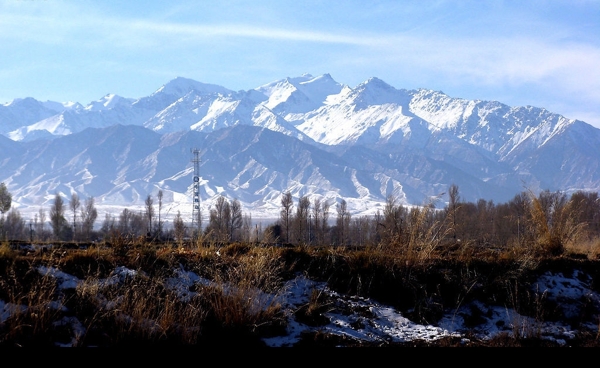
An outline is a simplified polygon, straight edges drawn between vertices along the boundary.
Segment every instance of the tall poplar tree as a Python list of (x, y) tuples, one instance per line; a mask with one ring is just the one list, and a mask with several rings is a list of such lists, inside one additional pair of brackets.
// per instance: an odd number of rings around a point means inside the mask
[(282, 197), (281, 202), (282, 208), (280, 214), (283, 229), (286, 237), (285, 241), (289, 244), (290, 221), (291, 223), (292, 211), (293, 201), (291, 193), (289, 192), (284, 193)]
[(62, 198), (59, 193), (56, 192), (54, 202), (50, 209), (50, 220), (54, 235), (56, 239), (62, 239), (65, 234), (67, 226), (67, 222), (64, 215), (65, 213), (65, 209), (64, 202)]

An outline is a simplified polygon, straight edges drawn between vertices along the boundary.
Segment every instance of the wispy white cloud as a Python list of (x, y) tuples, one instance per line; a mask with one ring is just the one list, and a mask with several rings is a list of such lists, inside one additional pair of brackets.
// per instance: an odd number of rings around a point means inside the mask
[[(537, 84), (548, 93), (576, 94), (589, 105), (600, 105), (600, 45), (590, 37), (572, 37), (582, 34), (581, 30), (563, 29), (541, 16), (530, 20), (522, 13), (512, 19), (507, 16), (503, 29), (497, 13), (488, 15), (494, 19), (476, 21), (471, 29), (457, 21), (467, 20), (466, 12), (475, 3), (459, 2), (456, 8), (446, 1), (430, 2), (426, 8), (426, 18), (418, 19), (421, 5), (389, 3), (374, 5), (368, 10), (370, 16), (387, 17), (383, 27), (375, 22), (359, 22), (360, 10), (348, 13), (349, 5), (332, 12), (330, 22), (324, 23), (265, 21), (280, 18), (278, 13), (260, 18), (211, 17), (194, 19), (180, 15), (193, 8), (187, 2), (179, 3), (161, 16), (144, 14), (107, 12), (107, 7), (92, 6), (88, 3), (49, 1), (11, 1), (0, 3), (0, 40), (7, 51), (22, 48), (39, 49), (39, 62), (54, 65), (57, 54), (69, 55), (60, 60), (67, 68), (77, 65), (77, 57), (99, 59), (85, 62), (103, 71), (117, 64), (122, 69), (152, 70), (154, 75), (167, 75), (176, 71), (194, 70), (201, 61), (203, 69), (230, 76), (233, 69), (249, 69), (248, 61), (254, 60), (253, 70), (299, 70), (310, 72), (315, 66), (333, 74), (335, 67), (348, 73), (341, 78), (363, 78), (403, 74), (402, 81), (411, 80), (422, 87), (435, 80), (451, 85), (474, 86), (481, 88), (515, 88)], [(3, 71), (22, 66), (16, 58), (12, 65), (10, 58), (0, 62)], [(494, 9), (502, 12), (506, 4), (496, 4)], [(174, 57), (173, 61), (168, 62), (157, 60), (163, 57)], [(260, 14), (266, 5), (254, 10), (253, 15)], [(243, 14), (243, 9), (236, 9), (235, 14)], [(576, 6), (587, 6), (584, 0)], [(242, 2), (228, 3), (239, 6)]]
[(364, 54), (361, 58), (363, 63), (376, 63), (405, 70), (409, 69), (421, 75), (429, 74), (433, 77), (485, 86), (514, 86), (533, 83), (585, 94), (600, 102), (600, 57), (600, 46), (574, 42), (553, 42), (531, 37), (493, 38), (474, 37), (470, 38), (423, 37), (418, 35), (401, 37), (384, 35), (376, 42), (370, 45), (371, 52)]
[(95, 42), (106, 40), (110, 40), (130, 38), (128, 45), (136, 44), (142, 47), (154, 44), (155, 39), (163, 40), (170, 38), (177, 44), (181, 44), (181, 36), (185, 41), (193, 37), (194, 42), (200, 42), (204, 40), (212, 40), (216, 37), (229, 37), (289, 41), (330, 43), (356, 45), (368, 45), (377, 41), (378, 37), (372, 37), (356, 36), (300, 29), (289, 29), (240, 23), (208, 23), (202, 24), (180, 23), (130, 18), (109, 17), (93, 15), (83, 13), (56, 17), (37, 14), (5, 13), (0, 15), (0, 38), (52, 44), (57, 43), (74, 44), (84, 39)]
[(0, 38), (40, 43), (81, 45), (88, 44), (141, 49), (163, 45), (191, 46), (205, 42), (213, 42), (217, 39), (253, 39), (305, 43), (321, 43), (351, 47), (348, 51), (350, 55), (368, 50), (373, 60), (397, 62), (473, 78), (490, 84), (511, 81), (534, 82), (559, 70), (575, 70), (591, 72), (596, 71), (600, 61), (600, 49), (592, 45), (580, 44), (553, 44), (543, 39), (523, 37), (503, 38), (499, 37), (469, 38), (424, 37), (413, 32), (403, 33), (380, 33), (375, 31), (348, 33), (327, 32), (315, 30), (278, 28), (241, 23), (228, 23), (196, 24), (165, 22), (137, 19), (127, 19), (80, 14), (67, 18), (51, 18), (41, 15), (5, 14), (0, 16)]
[(214, 37), (229, 37), (252, 38), (287, 41), (311, 42), (357, 45), (361, 45), (365, 46), (377, 42), (378, 37), (360, 37), (331, 33), (297, 29), (293, 30), (289, 29), (262, 27), (244, 24), (216, 24), (198, 25), (163, 23), (158, 23), (142, 21), (137, 21), (127, 27), (132, 32), (140, 32), (145, 35), (151, 32), (155, 34), (177, 36), (194, 36), (196, 40), (205, 39), (211, 39)]

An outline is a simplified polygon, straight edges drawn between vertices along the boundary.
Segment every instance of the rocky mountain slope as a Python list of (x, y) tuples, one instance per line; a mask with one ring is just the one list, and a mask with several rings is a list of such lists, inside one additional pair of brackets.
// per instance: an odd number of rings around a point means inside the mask
[(600, 191), (600, 130), (578, 120), (570, 119), (538, 107), (511, 107), (495, 101), (467, 100), (448, 96), (438, 91), (397, 89), (377, 78), (371, 78), (353, 88), (337, 83), (329, 74), (317, 76), (306, 75), (275, 81), (248, 91), (236, 91), (179, 77), (167, 83), (151, 95), (137, 99), (108, 95), (85, 106), (78, 103), (41, 102), (31, 98), (20, 99), (0, 106), (0, 179), (13, 195), (13, 207), (25, 212), (49, 206), (57, 192), (68, 198), (75, 191), (81, 198), (94, 197), (99, 208), (108, 210), (131, 206), (143, 207), (145, 197), (163, 190), (171, 214), (191, 212), (192, 158), (191, 149), (198, 148), (201, 153), (200, 173), (202, 206), (205, 212), (218, 195), (239, 199), (247, 212), (256, 217), (278, 217), (281, 193), (290, 190), (296, 200), (301, 196), (320, 197), (334, 205), (343, 198), (354, 215), (372, 214), (383, 207), (386, 197), (393, 193), (403, 204), (416, 205), (431, 202), (444, 207), (448, 185), (458, 184), (463, 200), (474, 201), (481, 198), (498, 202), (506, 201), (525, 189), (573, 192), (577, 190)]

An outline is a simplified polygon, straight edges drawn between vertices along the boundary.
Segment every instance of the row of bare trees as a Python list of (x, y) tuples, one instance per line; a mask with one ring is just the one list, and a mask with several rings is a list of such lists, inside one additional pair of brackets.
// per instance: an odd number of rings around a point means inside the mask
[[(600, 200), (597, 193), (580, 191), (568, 196), (561, 192), (543, 191), (536, 195), (529, 191), (523, 191), (506, 203), (496, 204), (492, 201), (481, 199), (474, 203), (461, 200), (458, 186), (452, 185), (448, 188), (449, 202), (443, 209), (437, 209), (431, 203), (420, 206), (403, 206), (393, 195), (387, 198), (383, 211), (371, 216), (352, 216), (344, 199), (335, 202), (335, 219), (330, 220), (332, 202), (319, 197), (300, 196), (295, 204), (290, 191), (282, 193), (279, 218), (263, 229), (262, 224), (252, 224), (251, 214), (244, 214), (239, 199), (230, 200), (220, 195), (209, 209), (208, 223), (202, 232), (206, 239), (219, 242), (255, 242), (350, 246), (375, 246), (381, 244), (393, 244), (408, 247), (443, 242), (465, 242), (488, 246), (540, 243), (549, 249), (560, 250), (567, 242), (584, 237), (590, 239), (600, 236)], [(81, 201), (77, 194), (72, 194), (68, 206), (72, 218), (67, 219), (67, 207), (63, 198), (57, 193), (49, 212), (50, 229), (45, 229), (46, 215), (43, 208), (28, 225), (16, 209), (10, 210), (10, 196), (5, 187), (0, 187), (0, 201), (2, 212), (0, 223), (4, 238), (13, 239), (26, 238), (87, 241), (117, 233), (132, 236), (149, 236), (155, 239), (181, 239), (197, 236), (195, 229), (189, 229), (178, 211), (170, 229), (165, 229), (161, 215), (163, 203), (162, 191), (157, 192), (158, 210), (156, 211), (153, 198), (148, 194), (145, 203), (145, 210), (140, 212), (124, 209), (117, 217), (107, 213), (99, 231), (93, 231), (97, 215), (93, 197)]]
[[(286, 243), (309, 243), (313, 242), (321, 243), (325, 243), (325, 235), (328, 230), (330, 205), (328, 201), (324, 201), (319, 197), (315, 197), (311, 203), (310, 199), (306, 196), (301, 196), (298, 200), (298, 204), (294, 213), (294, 207), (292, 194), (289, 191), (282, 194), (280, 215), (279, 220), (274, 229), (274, 235), (278, 241)], [(344, 206), (347, 204), (343, 201)]]
[[(157, 191), (157, 204), (158, 210), (156, 210), (154, 203), (154, 198), (149, 194), (146, 196), (144, 204), (144, 211), (133, 211), (127, 208), (123, 209), (117, 218), (110, 213), (106, 213), (99, 232), (99, 235), (104, 237), (117, 234), (124, 236), (136, 237), (140, 237), (144, 236), (150, 239), (161, 239), (165, 236), (164, 227), (164, 222), (162, 218), (163, 200), (163, 190)], [(174, 227), (180, 226), (178, 222), (183, 222), (179, 212), (174, 221)]]
[(560, 252), (568, 242), (589, 240), (600, 237), (600, 200), (596, 192), (577, 191), (569, 197), (563, 192), (545, 190), (536, 195), (528, 190), (519, 193), (508, 202), (496, 204), (492, 201), (481, 199), (474, 203), (461, 200), (458, 186), (453, 184), (448, 188), (449, 202), (443, 209), (436, 209), (432, 203), (421, 206), (404, 206), (393, 196), (388, 196), (383, 211), (371, 216), (359, 216), (352, 218), (344, 199), (335, 204), (336, 217), (331, 227), (328, 222), (330, 203), (314, 197), (312, 202), (306, 197), (299, 197), (295, 210), (291, 194), (287, 192), (282, 197), (280, 216), (274, 227), (273, 233), (278, 241), (296, 244), (312, 244), (362, 246), (367, 245), (394, 244), (407, 247), (415, 246), (422, 247), (436, 244), (460, 242), (483, 246), (529, 245), (538, 244), (552, 252)]
[[(161, 217), (163, 204), (163, 193), (160, 189), (157, 194), (158, 212), (156, 211), (153, 198), (150, 194), (146, 197), (144, 211), (138, 212), (126, 208), (116, 217), (112, 214), (107, 213), (99, 231), (93, 230), (98, 214), (93, 197), (86, 198), (83, 202), (76, 193), (71, 194), (68, 204), (59, 193), (55, 194), (54, 200), (48, 212), (48, 218), (44, 208), (40, 208), (28, 225), (17, 209), (10, 210), (4, 219), (4, 214), (10, 207), (10, 202), (3, 214), (0, 224), (3, 228), (3, 237), (9, 239), (22, 239), (29, 238), (39, 240), (84, 241), (89, 241), (117, 233), (134, 237), (142, 236), (160, 238), (164, 236), (163, 232), (164, 222)], [(47, 218), (50, 226), (46, 228)], [(179, 214), (178, 220), (182, 221)]]
[[(28, 226), (18, 210), (14, 208), (9, 211), (11, 204), (12, 196), (7, 190), (5, 185), (1, 182), (0, 187), (0, 208), (2, 216), (0, 223), (1, 234), (4, 239), (22, 239), (26, 237), (33, 239), (34, 233), (37, 239), (43, 238), (48, 239), (52, 237), (62, 240), (73, 239), (89, 239), (92, 235), (94, 225), (97, 215), (93, 197), (87, 198), (82, 204), (77, 194), (72, 194), (71, 200), (69, 205), (73, 213), (73, 219), (72, 226), (67, 220), (65, 216), (66, 207), (63, 199), (57, 192), (49, 214), (49, 218), (52, 232), (44, 228), (44, 224), (46, 220), (46, 215), (44, 210), (40, 209), (39, 214), (36, 214), (34, 220), (30, 222)], [(80, 216), (80, 222), (76, 221), (78, 213)], [(6, 211), (6, 218), (4, 215)]]
[(240, 201), (236, 199), (230, 202), (223, 196), (218, 196), (215, 202), (214, 208), (210, 209), (209, 214), (209, 222), (205, 232), (211, 239), (222, 242), (240, 241), (241, 239), (240, 229), (242, 228), (243, 219), (242, 208)]

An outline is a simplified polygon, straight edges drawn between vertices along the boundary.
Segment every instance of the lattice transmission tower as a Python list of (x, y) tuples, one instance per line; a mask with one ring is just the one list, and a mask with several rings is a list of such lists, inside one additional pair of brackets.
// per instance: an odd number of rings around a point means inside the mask
[(200, 178), (199, 174), (200, 168), (200, 150), (196, 149), (191, 150), (194, 156), (191, 161), (193, 164), (194, 173), (193, 174), (192, 207), (192, 225), (191, 227), (192, 231), (197, 230), (197, 234), (200, 234), (202, 221), (201, 216), (201, 211), (200, 206), (201, 204), (199, 192), (199, 182)]

